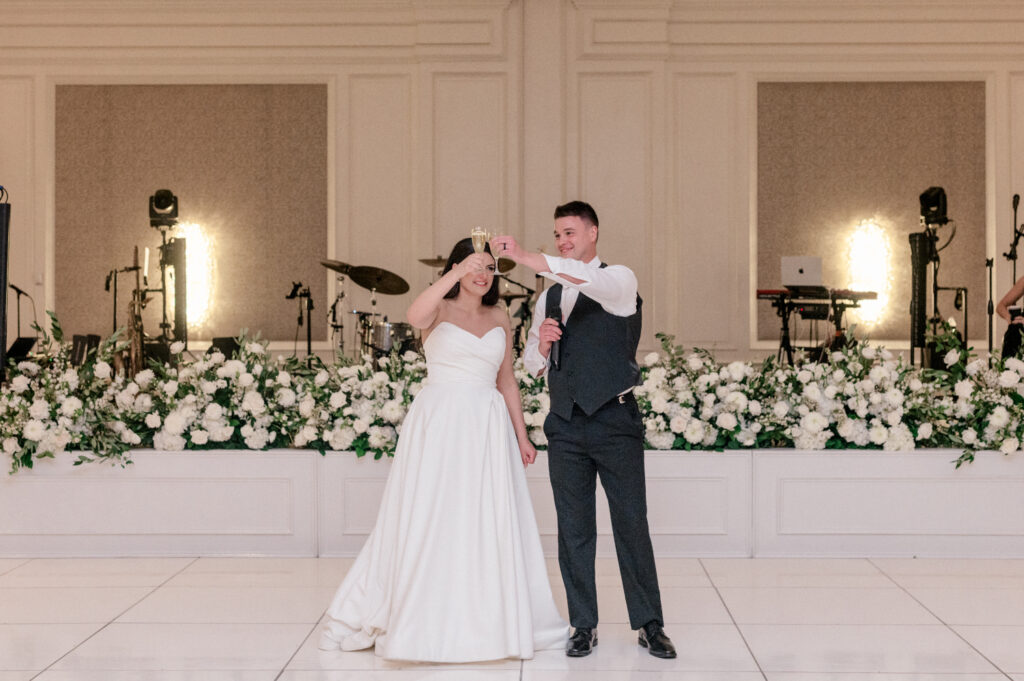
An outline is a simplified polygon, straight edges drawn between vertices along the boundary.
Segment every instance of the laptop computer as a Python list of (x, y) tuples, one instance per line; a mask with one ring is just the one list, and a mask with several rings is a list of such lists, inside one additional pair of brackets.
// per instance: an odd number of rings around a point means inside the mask
[(820, 299), (828, 298), (829, 294), (827, 289), (822, 284), (822, 258), (815, 256), (782, 256), (781, 261), (781, 278), (783, 286), (788, 289), (794, 297)]

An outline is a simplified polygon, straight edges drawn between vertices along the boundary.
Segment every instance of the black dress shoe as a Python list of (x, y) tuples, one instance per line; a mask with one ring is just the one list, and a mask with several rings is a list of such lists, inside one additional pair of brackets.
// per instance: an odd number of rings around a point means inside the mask
[(589, 655), (598, 642), (596, 630), (588, 627), (577, 627), (575, 631), (568, 641), (566, 648), (566, 655), (570, 657), (581, 657)]
[(650, 655), (665, 659), (671, 659), (676, 658), (676, 651), (670, 639), (665, 633), (662, 626), (655, 621), (651, 621), (642, 627), (639, 631), (638, 640), (638, 644), (643, 647), (648, 648)]

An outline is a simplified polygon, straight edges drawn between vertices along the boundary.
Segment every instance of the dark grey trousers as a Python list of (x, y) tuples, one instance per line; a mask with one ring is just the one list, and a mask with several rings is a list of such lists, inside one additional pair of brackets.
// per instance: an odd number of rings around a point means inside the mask
[(632, 394), (622, 401), (612, 400), (589, 417), (576, 405), (568, 421), (550, 412), (543, 427), (548, 440), (549, 473), (554, 495), (558, 524), (559, 565), (567, 594), (570, 623), (575, 627), (597, 627), (598, 608), (595, 578), (596, 532), (595, 503), (596, 481), (599, 476), (608, 500), (614, 539), (631, 627), (636, 630), (652, 620), (663, 623), (660, 593), (647, 518), (642, 419)]

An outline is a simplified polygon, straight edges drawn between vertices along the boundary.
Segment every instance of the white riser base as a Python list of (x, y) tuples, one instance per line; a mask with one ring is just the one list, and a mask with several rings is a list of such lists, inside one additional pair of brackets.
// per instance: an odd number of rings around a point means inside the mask
[[(710, 556), (903, 556), (1024, 557), (1024, 457), (983, 452), (972, 465), (956, 471), (951, 462), (959, 453), (951, 450), (901, 453), (764, 450), (722, 453), (647, 452), (649, 518), (656, 554), (663, 557)], [(285, 556), (355, 556), (373, 525), (390, 462), (356, 458), (352, 453), (276, 450), (272, 451), (134, 452), (134, 464), (124, 469), (97, 465), (72, 466), (73, 456), (38, 463), (35, 469), (0, 478), (0, 556), (280, 555)], [(527, 473), (542, 540), (548, 555), (556, 554), (556, 522), (544, 453)], [(601, 492), (598, 499), (599, 556), (615, 555), (606, 503)]]

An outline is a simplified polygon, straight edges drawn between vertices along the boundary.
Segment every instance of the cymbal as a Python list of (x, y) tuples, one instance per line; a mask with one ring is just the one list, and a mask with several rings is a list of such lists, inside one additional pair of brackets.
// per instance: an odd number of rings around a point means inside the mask
[[(445, 258), (439, 256), (436, 258), (429, 258), (419, 259), (419, 263), (435, 268), (444, 268), (447, 262)], [(497, 268), (498, 272), (503, 274), (512, 270), (516, 265), (515, 261), (505, 258), (498, 258), (497, 263)]]
[(370, 266), (356, 266), (350, 268), (348, 273), (352, 281), (363, 288), (374, 290), (379, 293), (390, 295), (405, 294), (409, 289), (409, 285), (402, 277), (383, 269)]
[(351, 266), (344, 262), (333, 260), (321, 260), (321, 264), (325, 267), (341, 274), (348, 274), (351, 268)]

